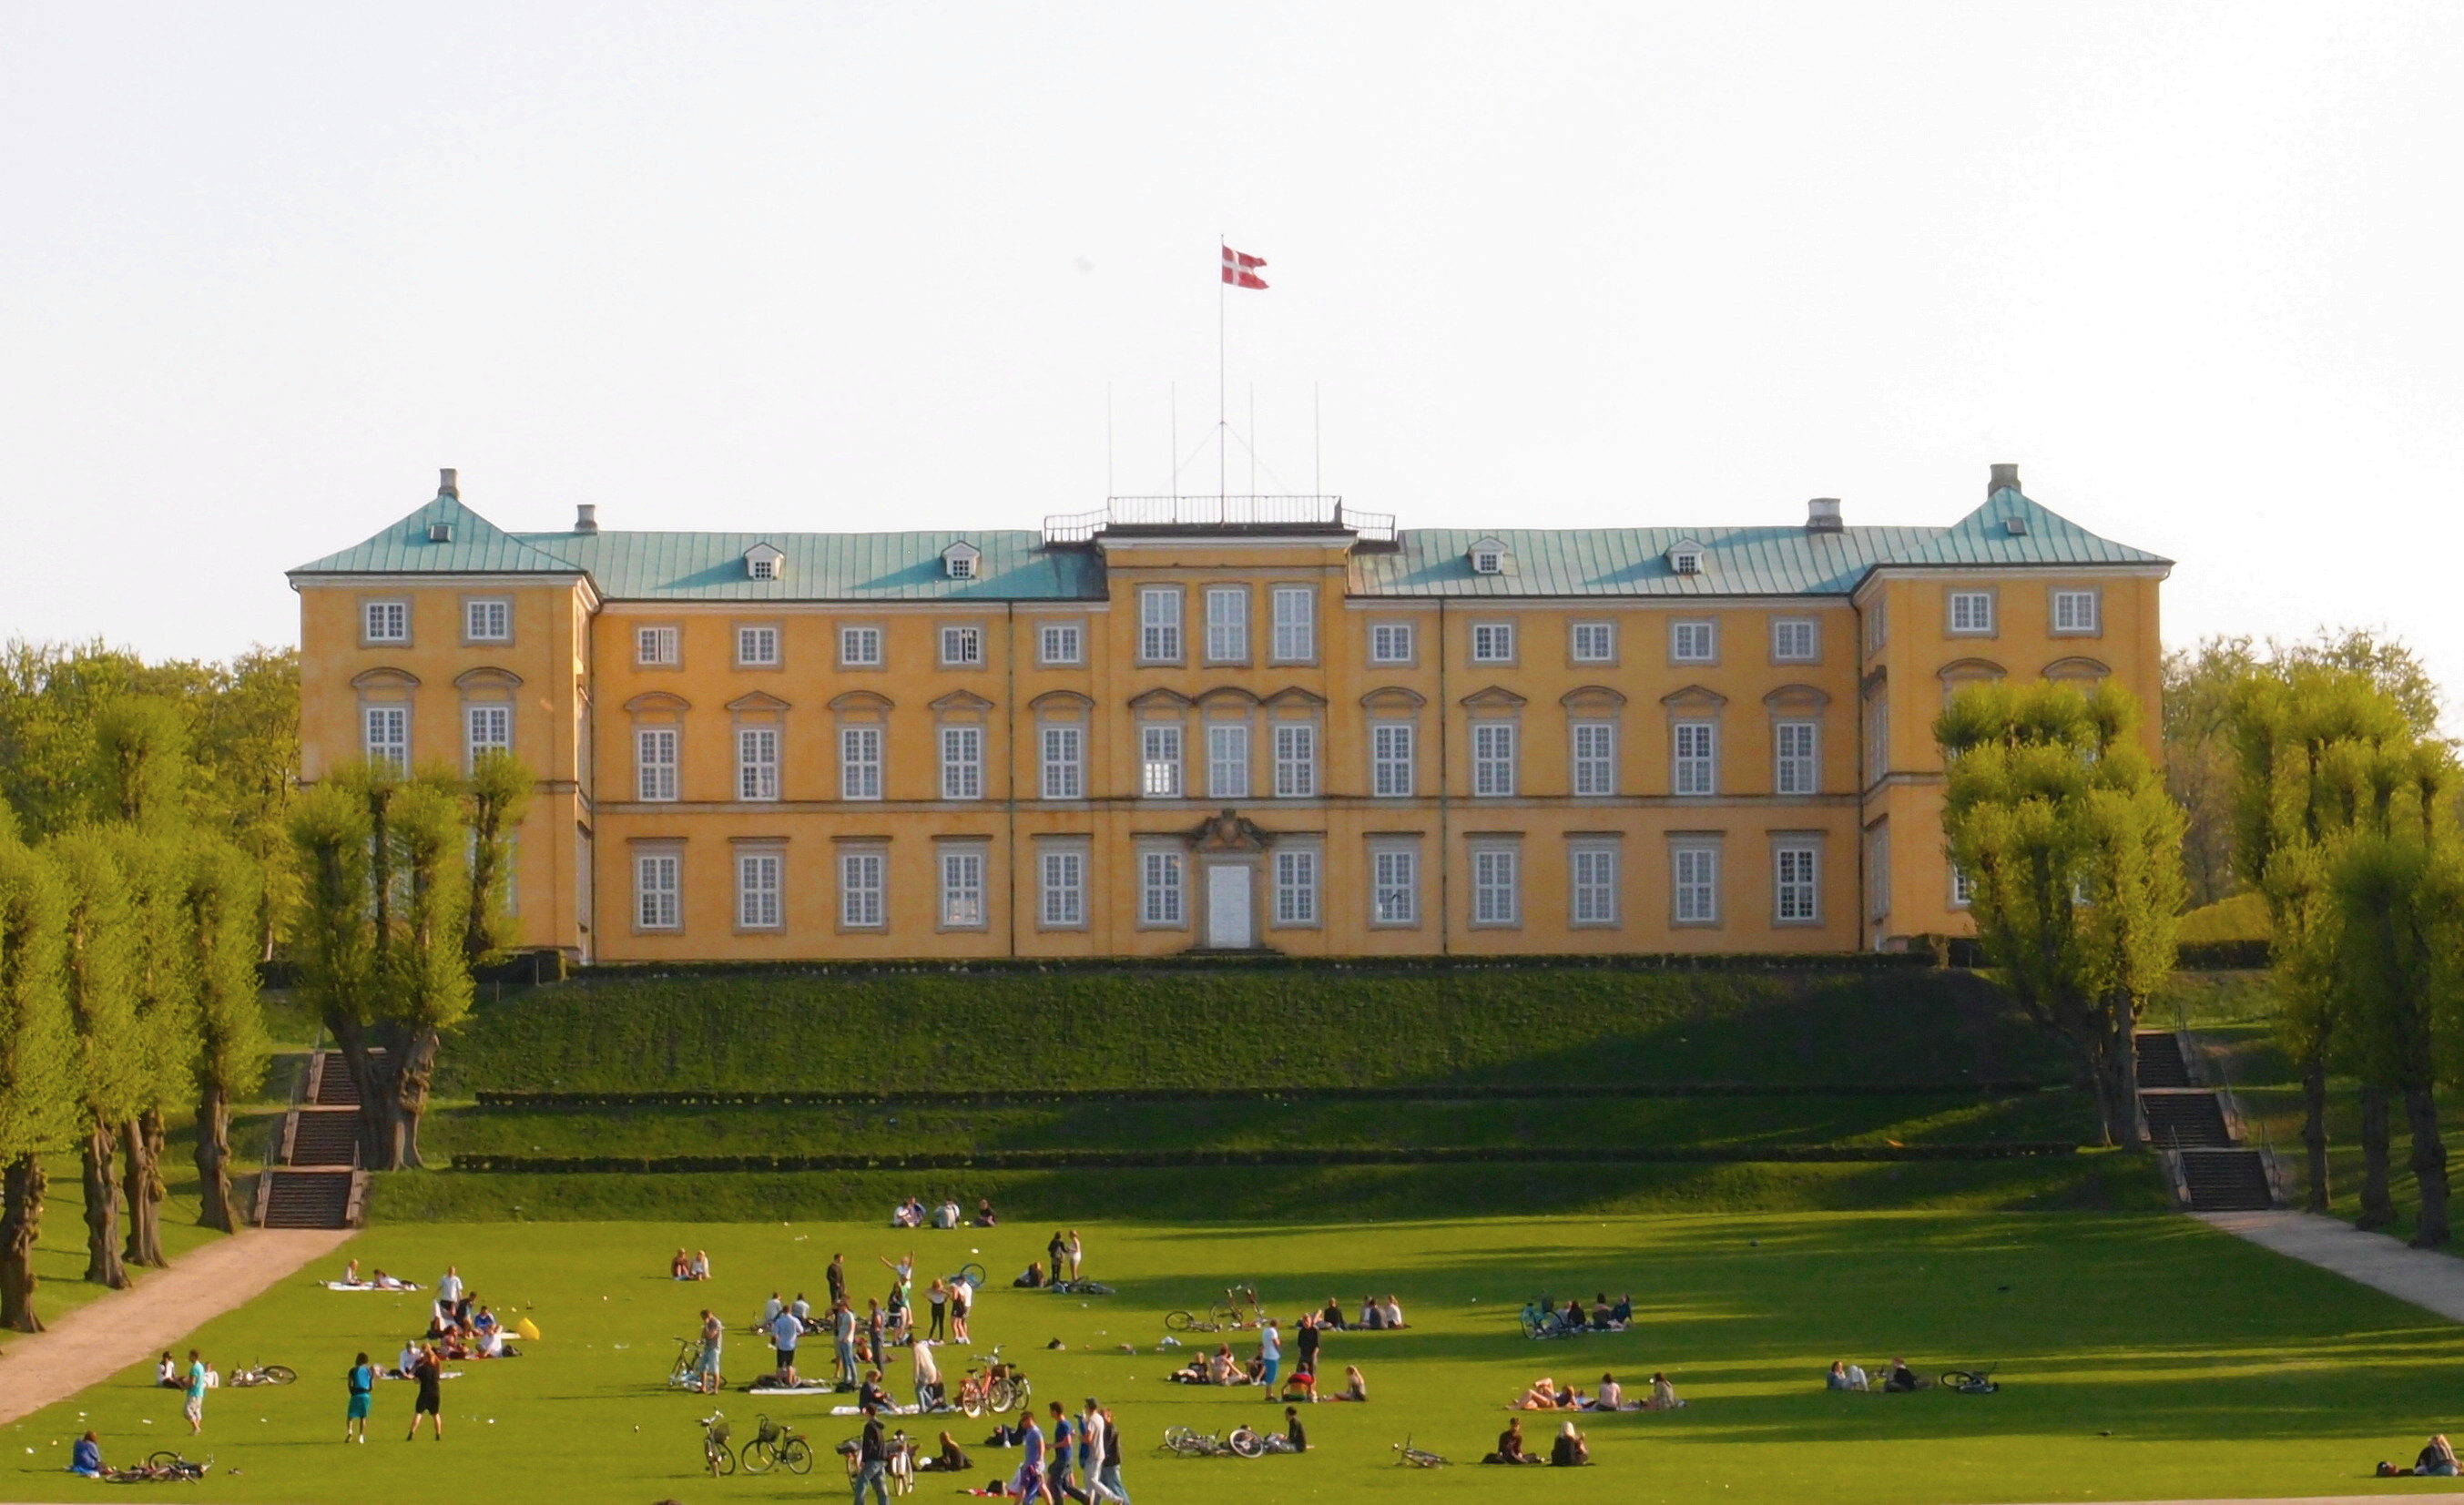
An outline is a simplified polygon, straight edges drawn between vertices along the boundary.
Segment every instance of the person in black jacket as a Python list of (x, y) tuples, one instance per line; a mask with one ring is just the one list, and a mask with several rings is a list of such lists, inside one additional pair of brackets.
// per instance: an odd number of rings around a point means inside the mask
[(1322, 1332), (1317, 1319), (1305, 1315), (1300, 1320), (1295, 1340), (1297, 1351), (1295, 1373), (1314, 1376), (1319, 1349), (1322, 1341)]
[(875, 1407), (869, 1405), (863, 1407), (865, 1424), (858, 1450), (858, 1472), (853, 1488), (853, 1500), (859, 1505), (868, 1483), (875, 1494), (876, 1505), (888, 1505), (886, 1482), (888, 1455), (887, 1440)]

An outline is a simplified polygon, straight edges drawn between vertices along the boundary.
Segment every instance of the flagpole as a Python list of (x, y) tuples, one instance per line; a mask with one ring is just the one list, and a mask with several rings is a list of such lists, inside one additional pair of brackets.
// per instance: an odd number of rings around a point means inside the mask
[(1218, 522), (1224, 521), (1227, 454), (1225, 408), (1225, 315), (1227, 279), (1222, 276), (1221, 268), (1228, 265), (1228, 240), (1219, 234), (1219, 508)]

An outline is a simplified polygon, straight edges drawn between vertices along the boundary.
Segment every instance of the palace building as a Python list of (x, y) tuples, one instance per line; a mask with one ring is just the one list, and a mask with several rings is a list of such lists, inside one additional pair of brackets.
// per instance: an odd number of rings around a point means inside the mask
[(450, 469), (433, 500), (359, 544), (289, 573), (301, 600), (304, 778), (362, 758), (417, 769), (508, 747), (539, 780), (517, 846), (516, 907), (525, 942), (592, 961), (1148, 956), (1197, 949), (1324, 956), (1847, 951), (1967, 928), (1939, 821), (1942, 773), (1929, 724), (1952, 689), (1987, 678), (2111, 679), (2140, 698), (2156, 754), (2161, 557), (2093, 535), (2022, 494), (2015, 467), (1994, 466), (1984, 505), (1947, 527), (1844, 527), (1837, 501), (1815, 500), (1800, 526), (1410, 531), (1326, 497), (1127, 498), (1033, 532), (833, 534), (602, 531), (587, 505), (567, 532), (507, 534), (463, 504)]

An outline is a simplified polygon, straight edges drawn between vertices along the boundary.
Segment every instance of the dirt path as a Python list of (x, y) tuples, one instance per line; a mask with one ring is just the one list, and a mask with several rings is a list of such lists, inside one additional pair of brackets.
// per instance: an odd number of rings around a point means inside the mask
[(0, 1353), (0, 1424), (9, 1423), (171, 1348), (209, 1320), (237, 1307), (354, 1236), (354, 1230), (248, 1230), (191, 1251), (165, 1270), (146, 1273), (133, 1289), (102, 1296), (62, 1316), (42, 1335), (8, 1335)]
[(2443, 1254), (2410, 1248), (2387, 1235), (2359, 1231), (2339, 1219), (2298, 1211), (2194, 1213), (2204, 1222), (2277, 1253), (2333, 1272), (2453, 1320), (2464, 1321), (2464, 1261)]

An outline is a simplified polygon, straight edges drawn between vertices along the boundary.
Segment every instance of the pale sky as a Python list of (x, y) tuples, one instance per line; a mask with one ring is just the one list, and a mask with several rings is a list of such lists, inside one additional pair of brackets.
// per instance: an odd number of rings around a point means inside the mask
[(1324, 489), (1409, 526), (1796, 523), (1810, 495), (1842, 496), (1848, 521), (1947, 524), (1982, 499), (1989, 463), (2018, 461), (2031, 495), (2096, 531), (2175, 557), (2167, 637), (2387, 625), (2464, 690), (2464, 376), (2456, 154), (2464, 142), (2464, 8), (2453, 5), (1340, 5), (53, 6), (0, 4), (0, 637), (106, 638), (152, 655), (219, 655), (297, 637), (284, 569), (355, 541), (430, 496), (438, 466), (459, 467), (465, 501), (509, 529), (561, 529), (589, 500), (609, 528), (1034, 528), (1044, 513), (1091, 509), (1113, 491), (1165, 491), (1176, 382), (1185, 489), (1213, 491), (1218, 236), (1268, 260), (1269, 292), (1232, 294), (1231, 407), (1243, 427), (1254, 384), (1262, 491), (1312, 491), (1311, 387), (1322, 391)]

